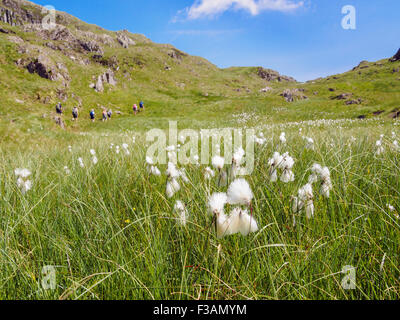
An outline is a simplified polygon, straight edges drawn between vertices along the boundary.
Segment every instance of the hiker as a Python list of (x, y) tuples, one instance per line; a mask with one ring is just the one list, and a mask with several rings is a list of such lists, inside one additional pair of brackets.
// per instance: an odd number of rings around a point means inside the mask
[(112, 111), (110, 108), (107, 113), (109, 119), (111, 119), (112, 115)]
[(95, 122), (95, 112), (93, 108), (90, 112), (90, 119), (93, 121), (91, 122)]
[(78, 119), (79, 111), (78, 113), (78, 108), (76, 107), (74, 107), (72, 111), (73, 119), (73, 121), (76, 121)]
[(63, 113), (63, 108), (60, 102), (56, 105), (56, 110), (57, 114), (62, 115)]
[(137, 114), (138, 109), (136, 104), (134, 104), (133, 107), (133, 111), (136, 116)]
[(106, 109), (103, 109), (102, 116), (102, 121), (104, 122), (108, 120), (107, 117), (107, 113)]
[(144, 103), (143, 101), (140, 101), (140, 110), (144, 110), (143, 111), (145, 110)]

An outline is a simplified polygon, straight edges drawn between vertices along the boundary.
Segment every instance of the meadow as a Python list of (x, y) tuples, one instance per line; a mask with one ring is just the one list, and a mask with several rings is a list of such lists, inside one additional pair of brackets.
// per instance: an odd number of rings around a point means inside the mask
[[(43, 131), (35, 123), (29, 132), (15, 134), (13, 143), (0, 143), (0, 299), (398, 299), (400, 290), (399, 253), (399, 201), (400, 179), (399, 150), (395, 142), (400, 138), (399, 122), (380, 118), (357, 120), (260, 121), (257, 117), (243, 115), (222, 121), (217, 119), (206, 127), (242, 126), (255, 128), (258, 136), (262, 132), (266, 140), (255, 146), (255, 171), (244, 178), (253, 192), (252, 213), (259, 230), (246, 236), (238, 234), (217, 238), (213, 216), (209, 211), (208, 197), (216, 192), (226, 192), (233, 179), (225, 186), (218, 186), (218, 174), (209, 180), (205, 176), (206, 166), (189, 165), (184, 168), (189, 181), (179, 181), (181, 189), (170, 198), (166, 196), (167, 166), (158, 166), (161, 176), (149, 174), (146, 158), (145, 130), (137, 130), (138, 122), (144, 129), (148, 120), (121, 118), (109, 124), (96, 123), (91, 130)], [(322, 196), (318, 183), (314, 184), (312, 199), (315, 210), (313, 218), (307, 218), (305, 210), (293, 211), (293, 199), (307, 182), (315, 162), (330, 169), (332, 187), (329, 198)], [(288, 153), (294, 160), (294, 181), (287, 183), (281, 181), (271, 182), (269, 161), (275, 152)], [(344, 266), (354, 266), (356, 277), (354, 290), (348, 290), (342, 286)], [(18, 167), (29, 169), (30, 190), (24, 193), (15, 171)], [(43, 286), (45, 265), (55, 269), (55, 287), (50, 289)], [(179, 199), (185, 206), (185, 220), (173, 209)], [(235, 206), (227, 204), (224, 209), (227, 215)], [(281, 132), (286, 132), (286, 144), (280, 141)], [(195, 126), (206, 126), (206, 121), (198, 123), (187, 121)], [(305, 138), (313, 138), (312, 147)]]
[[(33, 28), (31, 18), (41, 22), (41, 7), (22, 1), (3, 1), (0, 7), (19, 6), (15, 13), (21, 26), (0, 22), (0, 300), (7, 299), (235, 299), (398, 299), (400, 290), (399, 253), (399, 192), (400, 188), (399, 139), (400, 61), (385, 59), (375, 62), (363, 61), (351, 71), (302, 83), (292, 81), (272, 70), (259, 67), (236, 67), (221, 69), (204, 59), (187, 54), (167, 44), (157, 44), (144, 36), (123, 31), (113, 32), (81, 21), (65, 13), (58, 12), (56, 29), (50, 32)], [(169, 121), (177, 121), (179, 130), (238, 128), (256, 130), (254, 172), (243, 177), (231, 175), (232, 165), (229, 161), (221, 168), (220, 159), (201, 165), (158, 165), (147, 157), (146, 133), (154, 127), (168, 132)], [(114, 118), (107, 122), (98, 121), (103, 108), (114, 110)], [(61, 129), (54, 108), (61, 101), (65, 108)], [(134, 117), (131, 106), (145, 101), (146, 111)], [(74, 123), (71, 113), (73, 107), (79, 107), (80, 119)], [(96, 110), (97, 118), (93, 124), (88, 118), (90, 109)], [(106, 72), (114, 81), (104, 81)], [(96, 87), (100, 79), (103, 91)], [(218, 201), (209, 200), (217, 193)], [(168, 154), (175, 155), (171, 145)]]

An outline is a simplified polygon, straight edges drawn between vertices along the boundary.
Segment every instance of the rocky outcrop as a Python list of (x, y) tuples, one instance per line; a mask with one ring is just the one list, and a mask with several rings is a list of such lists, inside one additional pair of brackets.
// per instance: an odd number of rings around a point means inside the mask
[(0, 33), (8, 34), (13, 33), (13, 34), (16, 33), (12, 31), (5, 28), (1, 28), (0, 26)]
[(98, 75), (97, 81), (95, 84), (93, 83), (89, 86), (94, 89), (95, 89), (96, 92), (103, 92), (104, 90), (104, 84), (106, 83), (110, 85), (115, 86), (117, 83), (114, 73), (112, 70), (107, 70), (105, 73), (99, 76)]
[(299, 89), (295, 88), (297, 89), (285, 89), (281, 96), (284, 97), (287, 102), (293, 102), (297, 100), (301, 100), (308, 99), (308, 97), (307, 96), (303, 94), (304, 90), (305, 89)]
[(370, 68), (369, 67), (371, 66), (369, 66), (369, 62), (364, 60), (365, 61), (361, 61), (358, 66), (355, 67), (351, 70), (354, 71)]
[(350, 93), (344, 93), (342, 94), (341, 94), (337, 96), (331, 97), (331, 100), (345, 100), (349, 98), (354, 94)]
[(101, 55), (96, 54), (91, 57), (92, 61), (100, 64), (106, 67), (110, 68), (114, 70), (118, 70), (119, 68), (119, 62), (117, 56), (105, 57)]
[(43, 29), (41, 25), (29, 25), (24, 27), (24, 32), (35, 32), (38, 36), (44, 40), (53, 41), (58, 41), (55, 43), (50, 42), (46, 44), (50, 49), (62, 51), (73, 50), (82, 53), (88, 52), (92, 53), (103, 54), (103, 50), (101, 46), (94, 40), (87, 40), (85, 37), (81, 38), (72, 33), (68, 28), (61, 25), (56, 25), (54, 29), (49, 30)]
[(84, 38), (93, 40), (100, 44), (102, 44), (108, 46), (113, 47), (116, 45), (116, 41), (114, 38), (107, 34), (98, 34), (88, 31), (80, 31), (78, 35), (80, 38)]
[(8, 24), (12, 26), (20, 26), (26, 24), (40, 24), (42, 20), (42, 16), (39, 11), (33, 10), (29, 10), (21, 5), (20, 1), (8, 0), (2, 0), (1, 3), (4, 7), (0, 7), (0, 21)]
[(48, 57), (44, 54), (40, 54), (37, 58), (31, 59), (20, 59), (15, 63), (19, 66), (24, 67), (32, 74), (37, 74), (41, 77), (53, 81), (57, 81), (70, 82), (70, 77), (67, 68), (63, 64), (59, 63), (55, 63)]
[(137, 45), (135, 44), (137, 43), (126, 34), (127, 32), (125, 29), (124, 31), (117, 33), (117, 40), (122, 47), (124, 48), (128, 48), (131, 46)]
[(265, 69), (261, 67), (258, 67), (257, 70), (257, 75), (261, 78), (267, 81), (272, 82), (270, 81), (287, 82), (296, 82), (296, 80), (294, 78), (286, 76), (281, 75), (276, 71), (269, 69)]
[(183, 57), (185, 57), (188, 55), (184, 53), (179, 50), (178, 50), (174, 48), (167, 52), (168, 56), (169, 56), (173, 59), (180, 61), (182, 61)]
[(349, 100), (344, 103), (347, 105), (358, 105), (362, 103), (364, 101), (360, 98), (357, 99)]
[(397, 52), (389, 61), (392, 62), (400, 61), (400, 48)]

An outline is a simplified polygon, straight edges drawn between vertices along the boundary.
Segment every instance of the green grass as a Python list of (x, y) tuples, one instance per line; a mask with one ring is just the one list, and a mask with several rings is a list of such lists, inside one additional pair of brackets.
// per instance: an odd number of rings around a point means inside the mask
[[(96, 133), (50, 144), (41, 144), (26, 148), (1, 145), (0, 188), (0, 247), (1, 273), (0, 290), (2, 299), (193, 299), (199, 297), (205, 299), (399, 299), (399, 219), (399, 154), (390, 150), (392, 130), (399, 135), (398, 124), (374, 122), (358, 124), (342, 121), (334, 125), (317, 126), (301, 124), (264, 130), (266, 136), (271, 138), (264, 147), (256, 146), (256, 167), (254, 173), (247, 177), (255, 195), (254, 213), (261, 231), (246, 237), (237, 235), (217, 240), (212, 225), (212, 217), (207, 214), (207, 197), (209, 192), (227, 190), (216, 186), (216, 180), (208, 187), (199, 168), (187, 166), (190, 181), (172, 200), (165, 197), (165, 177), (150, 177), (146, 170), (144, 136), (139, 134), (135, 145), (131, 142), (132, 132)], [(334, 188), (329, 201), (315, 194), (316, 217), (308, 221), (303, 213), (296, 215), (297, 224), (294, 228), (290, 197), (307, 182), (310, 167), (315, 161), (331, 168)], [(269, 183), (267, 161), (274, 151), (288, 151), (296, 159), (294, 184)], [(13, 172), (18, 166), (33, 170), (33, 188), (25, 197), (18, 190)], [(357, 290), (347, 291), (341, 288), (342, 268), (348, 264), (357, 269)], [(41, 289), (42, 267), (48, 265), (56, 266), (57, 287), (54, 291)], [(184, 201), (189, 211), (187, 227), (180, 226), (172, 209), (177, 199)], [(305, 143), (298, 135), (298, 127), (303, 127), (303, 134), (315, 138), (316, 151), (304, 150)], [(120, 144), (124, 142), (130, 144), (131, 155), (117, 154), (109, 149), (110, 143)], [(375, 142), (381, 133), (386, 134), (385, 142), (386, 154), (375, 156)], [(288, 135), (288, 146), (279, 148), (277, 139), (282, 129)], [(99, 160), (97, 165), (91, 164), (89, 151), (92, 147), (96, 150)], [(86, 167), (80, 168), (77, 161), (78, 156), (84, 159)], [(388, 212), (387, 203), (395, 206), (396, 212)], [(68, 166), (73, 173), (66, 175), (63, 167)], [(73, 145), (72, 153), (68, 153), (67, 144)], [(356, 137), (356, 142), (350, 143), (350, 136)], [(381, 264), (385, 255), (385, 262), (382, 269)]]
[[(361, 67), (343, 74), (304, 83), (266, 82), (257, 76), (257, 68), (239, 68), (219, 69), (204, 59), (187, 55), (180, 61), (168, 57), (171, 46), (157, 44), (140, 35), (130, 35), (138, 43), (126, 50), (118, 46), (103, 46), (105, 60), (116, 56), (120, 68), (114, 72), (119, 83), (114, 87), (106, 85), (104, 93), (97, 93), (88, 86), (107, 68), (91, 59), (92, 54), (72, 52), (78, 59), (89, 59), (89, 65), (78, 64), (62, 52), (49, 49), (37, 35), (0, 23), (15, 34), (0, 34), (0, 299), (366, 299), (399, 299), (399, 269), (399, 153), (391, 149), (393, 131), (399, 140), (399, 122), (388, 117), (400, 106), (400, 72), (392, 72), (400, 67), (400, 62), (364, 62)], [(217, 187), (216, 179), (210, 185), (203, 180), (202, 168), (187, 166), (190, 181), (172, 200), (165, 197), (166, 177), (148, 176), (145, 161), (145, 133), (152, 128), (167, 130), (170, 120), (178, 121), (178, 129), (225, 128), (253, 128), (264, 133), (269, 142), (263, 147), (256, 147), (256, 170), (247, 178), (255, 194), (254, 213), (261, 231), (246, 237), (236, 235), (217, 240), (212, 225), (212, 217), (207, 214), (208, 193), (227, 190)], [(329, 200), (320, 197), (315, 189), (315, 218), (308, 221), (303, 213), (297, 213), (294, 227), (290, 200), (307, 181), (311, 165), (316, 162), (329, 167), (332, 173), (333, 190)], [(55, 62), (64, 63), (72, 79), (68, 86), (41, 78), (14, 64), (19, 58), (35, 58), (34, 46), (38, 46)], [(289, 152), (295, 159), (296, 182), (271, 184), (268, 179), (268, 161), (274, 151)], [(116, 34), (82, 22), (63, 13), (60, 18), (75, 35), (83, 30), (116, 38)], [(32, 172), (33, 189), (24, 196), (16, 186), (15, 168), (29, 168)], [(66, 130), (61, 130), (53, 121), (60, 88), (69, 95), (64, 103)], [(56, 267), (57, 285), (56, 290), (42, 290), (42, 268), (48, 265)], [(342, 268), (347, 265), (356, 266), (357, 290), (342, 289)], [(177, 198), (186, 203), (190, 220), (186, 227), (179, 226), (173, 207)], [(92, 123), (88, 118), (89, 109), (94, 108), (99, 118), (101, 106), (114, 109), (113, 121)], [(286, 89), (302, 88), (309, 99), (288, 103), (279, 95)], [(346, 106), (344, 100), (331, 99), (343, 93), (353, 93), (352, 99), (362, 98), (362, 104)], [(9, 39), (9, 35), (20, 37), (31, 50), (23, 55)], [(78, 103), (73, 95), (81, 98), (80, 119), (74, 123), (70, 118), (72, 107)], [(130, 156), (110, 150), (110, 143), (119, 144), (130, 144)], [(316, 151), (306, 150), (298, 128), (303, 128), (302, 134), (315, 140)], [(145, 100), (146, 111), (135, 117), (131, 114), (132, 104)], [(385, 154), (375, 156), (375, 142), (384, 134)], [(288, 134), (287, 147), (278, 146), (278, 137), (283, 130)], [(89, 151), (93, 147), (100, 161), (97, 165), (91, 164)], [(87, 166), (81, 169), (77, 160), (81, 156)], [(267, 93), (259, 93), (266, 86), (273, 88)], [(388, 211), (388, 203), (396, 208), (394, 212)], [(359, 115), (366, 116), (366, 121), (356, 120)], [(64, 165), (69, 167), (71, 174), (65, 174)], [(166, 64), (173, 70), (165, 71)]]

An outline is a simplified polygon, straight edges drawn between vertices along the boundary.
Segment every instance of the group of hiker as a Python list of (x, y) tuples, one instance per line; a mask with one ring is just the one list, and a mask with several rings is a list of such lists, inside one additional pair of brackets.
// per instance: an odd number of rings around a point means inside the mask
[[(110, 109), (103, 108), (102, 115), (102, 121), (104, 122), (111, 119), (113, 114), (112, 110)], [(133, 112), (135, 116), (139, 112), (144, 111), (145, 107), (144, 106), (144, 102), (140, 100), (139, 107), (135, 104), (133, 106)], [(77, 121), (77, 120), (79, 116), (79, 111), (77, 107), (74, 107), (72, 110), (73, 121)], [(56, 106), (56, 111), (58, 115), (63, 115), (64, 111), (62, 104), (59, 102)], [(96, 118), (95, 110), (91, 109), (89, 114), (91, 122), (95, 122), (95, 116)]]

